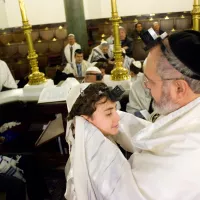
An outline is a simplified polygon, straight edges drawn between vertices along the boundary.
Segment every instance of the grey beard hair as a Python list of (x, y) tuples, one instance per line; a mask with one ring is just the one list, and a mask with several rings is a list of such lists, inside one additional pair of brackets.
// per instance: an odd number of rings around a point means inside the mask
[(153, 106), (154, 112), (155, 112), (161, 115), (166, 115), (175, 111), (176, 110), (180, 108), (180, 105), (176, 104), (171, 101), (171, 95), (170, 97), (169, 87), (168, 87), (164, 84), (162, 89), (162, 93), (160, 101), (158, 102), (153, 101)]

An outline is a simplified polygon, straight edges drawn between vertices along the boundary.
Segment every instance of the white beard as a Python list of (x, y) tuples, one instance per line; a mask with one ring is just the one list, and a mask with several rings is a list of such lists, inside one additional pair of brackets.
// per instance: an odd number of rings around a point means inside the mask
[(163, 89), (163, 90), (160, 101), (159, 102), (155, 102), (155, 99), (153, 102), (153, 106), (154, 112), (155, 112), (161, 115), (166, 115), (180, 108), (180, 105), (177, 104), (172, 102), (171, 97), (169, 90), (169, 87), (165, 87), (165, 84), (162, 89)]

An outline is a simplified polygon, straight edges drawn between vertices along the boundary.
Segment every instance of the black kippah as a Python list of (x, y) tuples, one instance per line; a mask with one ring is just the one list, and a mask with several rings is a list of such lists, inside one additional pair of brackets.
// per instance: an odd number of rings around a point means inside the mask
[(183, 31), (175, 33), (169, 36), (169, 38), (168, 38), (171, 49), (175, 56), (193, 72), (197, 75), (191, 76), (191, 78), (195, 79), (200, 80), (200, 36), (200, 32), (195, 31), (191, 30), (185, 30), (187, 31)]

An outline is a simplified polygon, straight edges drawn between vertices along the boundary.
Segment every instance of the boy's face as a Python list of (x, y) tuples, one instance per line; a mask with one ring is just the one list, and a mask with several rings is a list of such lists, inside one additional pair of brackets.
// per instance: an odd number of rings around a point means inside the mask
[(108, 99), (105, 103), (105, 97), (98, 102), (96, 104), (96, 110), (93, 114), (92, 117), (88, 118), (88, 121), (98, 128), (104, 135), (116, 135), (118, 132), (118, 125), (120, 118), (117, 112), (116, 111), (116, 102), (112, 102), (109, 100)]

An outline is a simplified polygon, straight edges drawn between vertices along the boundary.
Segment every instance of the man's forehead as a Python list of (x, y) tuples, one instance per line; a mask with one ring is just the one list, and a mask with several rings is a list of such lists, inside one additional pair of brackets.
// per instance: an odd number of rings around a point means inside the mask
[(157, 63), (159, 60), (160, 54), (161, 56), (161, 51), (159, 47), (159, 45), (157, 48), (157, 46), (153, 48), (152, 48), (149, 53), (147, 58), (146, 65), (144, 68), (144, 71), (148, 71), (151, 67), (152, 70), (155, 66), (156, 68)]

